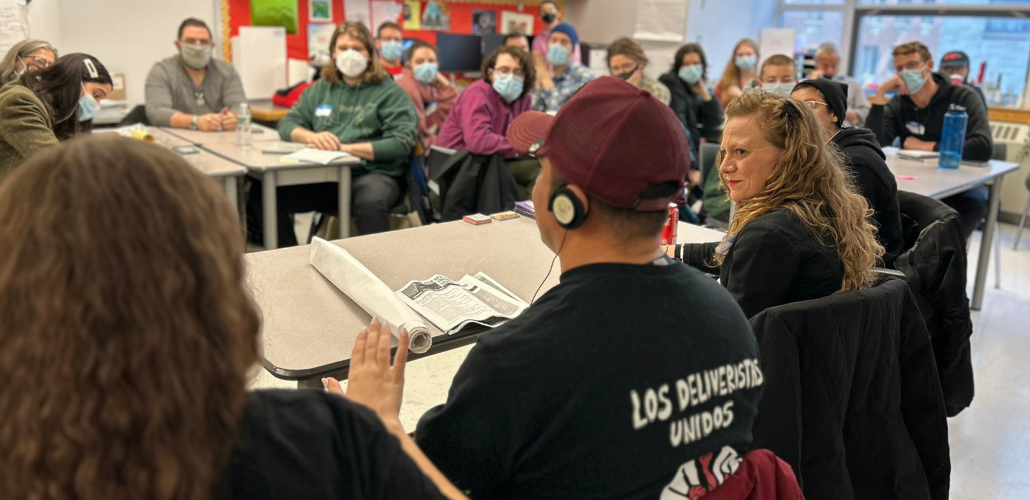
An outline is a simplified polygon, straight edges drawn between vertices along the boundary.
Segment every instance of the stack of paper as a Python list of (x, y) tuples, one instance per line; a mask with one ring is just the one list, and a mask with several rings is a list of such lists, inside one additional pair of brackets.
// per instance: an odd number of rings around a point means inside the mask
[(263, 153), (270, 154), (288, 154), (303, 150), (307, 146), (303, 143), (298, 143), (281, 141), (277, 141), (262, 149)]
[(323, 165), (327, 165), (341, 158), (351, 156), (347, 153), (338, 151), (326, 151), (310, 148), (306, 148), (299, 151), (284, 156), (280, 159), (280, 163), (298, 164), (299, 163), (314, 163)]
[(530, 201), (521, 201), (516, 203), (516, 206), (514, 211), (520, 215), (533, 219), (535, 219), (535, 208), (533, 203), (530, 199)]
[(898, 157), (903, 159), (918, 160), (936, 159), (940, 154), (937, 152), (932, 152), (917, 150), (911, 150), (903, 149), (898, 151)]

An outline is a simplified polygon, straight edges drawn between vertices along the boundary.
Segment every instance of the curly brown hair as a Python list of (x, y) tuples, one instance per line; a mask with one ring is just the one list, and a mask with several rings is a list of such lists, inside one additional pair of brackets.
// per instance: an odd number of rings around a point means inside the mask
[(502, 54), (507, 54), (517, 61), (518, 61), (524, 74), (523, 91), (516, 100), (521, 98), (531, 91), (535, 87), (536, 77), (535, 65), (531, 54), (522, 48), (506, 46), (503, 45), (496, 48), (483, 62), (481, 66), (481, 72), (483, 79), (492, 84), (492, 72), (497, 63), (498, 58)]
[[(871, 285), (875, 276), (872, 270), (881, 260), (884, 250), (876, 238), (876, 228), (869, 222), (872, 212), (866, 199), (859, 194), (853, 180), (847, 175), (840, 150), (828, 146), (821, 127), (810, 109), (799, 101), (756, 89), (749, 89), (726, 108), (726, 121), (756, 115), (759, 130), (767, 141), (784, 151), (774, 167), (771, 178), (756, 196), (739, 204), (724, 239), (737, 234), (750, 222), (779, 208), (790, 210), (807, 226), (831, 235), (844, 268), (844, 274), (839, 292), (853, 291)], [(715, 165), (721, 165), (725, 157), (725, 150), (720, 150)], [(722, 265), (723, 256), (717, 253), (713, 257), (717, 264)], [(720, 176), (720, 184), (729, 192), (724, 176)]]
[(246, 373), (259, 359), (259, 313), (245, 286), (244, 243), (235, 212), (218, 185), (166, 149), (124, 138), (79, 138), (32, 157), (0, 187), (0, 247), (6, 250), (0, 262), (0, 378), (8, 387), (0, 396), (0, 498), (55, 499), (208, 499), (235, 446), (246, 397)]

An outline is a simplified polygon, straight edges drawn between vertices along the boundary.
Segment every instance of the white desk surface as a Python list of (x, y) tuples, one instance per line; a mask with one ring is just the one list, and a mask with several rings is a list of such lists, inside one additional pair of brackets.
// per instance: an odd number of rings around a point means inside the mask
[[(218, 143), (227, 143), (235, 145), (238, 139), (237, 131), (211, 132), (197, 131), (168, 127), (160, 127), (160, 129), (168, 133), (197, 145), (206, 145)], [(280, 138), (277, 130), (257, 124), (252, 124), (252, 143), (272, 142), (280, 140)]]
[(993, 160), (983, 167), (962, 165), (958, 170), (940, 169), (936, 159), (924, 161), (903, 159), (896, 156), (897, 148), (884, 148), (887, 166), (895, 176), (913, 176), (917, 179), (897, 179), (898, 189), (911, 192), (938, 199), (962, 192), (1019, 169), (1019, 165), (1015, 163)]
[[(208, 176), (216, 178), (245, 175), (247, 170), (240, 165), (199, 148), (197, 154), (179, 155), (192, 166)], [(154, 127), (149, 127), (148, 131), (154, 138), (154, 143), (170, 149), (179, 146), (195, 146), (188, 141), (174, 136)]]
[(267, 154), (263, 153), (262, 143), (256, 143), (248, 150), (241, 149), (234, 141), (230, 143), (209, 143), (202, 146), (205, 150), (250, 169), (262, 172), (274, 170), (289, 170), (323, 168), (334, 168), (343, 165), (355, 165), (360, 164), (362, 160), (353, 156), (345, 157), (326, 165), (312, 163), (286, 164), (279, 162), (284, 155), (280, 154)]
[[(275, 376), (288, 379), (305, 379), (347, 367), (356, 335), (372, 318), (308, 264), (310, 245), (245, 255), (249, 286), (262, 311), (265, 366)], [(473, 226), (460, 221), (336, 241), (392, 289), (396, 290), (412, 279), (427, 279), (436, 273), (455, 279), (482, 271), (528, 302), (547, 273), (554, 255), (541, 241), (534, 221), (526, 217), (513, 220)], [(717, 241), (723, 235), (718, 231), (680, 223), (679, 243)], [(434, 336), (433, 354), (442, 343), (457, 341), (460, 337), (448, 337), (429, 324)], [(558, 283), (561, 263), (555, 262), (554, 268), (541, 290), (541, 294)]]

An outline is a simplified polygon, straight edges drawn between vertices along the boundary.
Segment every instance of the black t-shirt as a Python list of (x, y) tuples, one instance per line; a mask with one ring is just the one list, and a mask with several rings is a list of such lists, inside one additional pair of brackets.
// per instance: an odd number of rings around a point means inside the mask
[(240, 428), (240, 440), (221, 483), (216, 488), (213, 498), (268, 499), (441, 499), (445, 498), (402, 449), (398, 440), (388, 432), (372, 411), (335, 395), (315, 390), (263, 390), (250, 393)]
[[(457, 373), (446, 403), (427, 412), (417, 426), (416, 441), (447, 477), (477, 500), (500, 498), (537, 499), (656, 499), (665, 488), (682, 489), (683, 478), (697, 476), (695, 459), (715, 452), (714, 468), (729, 472), (725, 456), (742, 455), (752, 439), (751, 428), (762, 386), (757, 344), (746, 319), (729, 294), (713, 280), (669, 258), (649, 265), (598, 264), (579, 267), (563, 274), (559, 285), (550, 290), (519, 317), (480, 338)], [(713, 475), (701, 473), (700, 481)]]

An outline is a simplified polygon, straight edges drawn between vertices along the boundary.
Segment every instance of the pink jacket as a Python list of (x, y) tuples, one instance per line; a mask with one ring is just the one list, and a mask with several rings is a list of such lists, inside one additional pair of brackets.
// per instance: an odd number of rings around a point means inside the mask
[(531, 109), (531, 92), (527, 92), (522, 97), (511, 103), (506, 103), (486, 79), (476, 81), (464, 90), (438, 134), (436, 144), (442, 147), (459, 150), (466, 150), (479, 155), (501, 154), (506, 159), (519, 155), (507, 142), (505, 135), (510, 124), (519, 115)]

